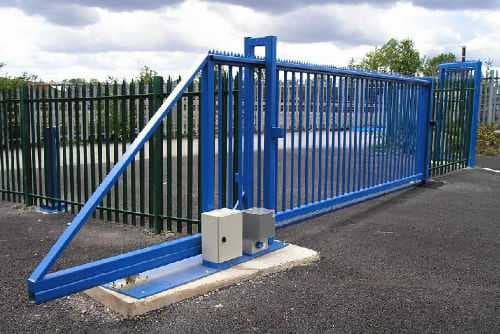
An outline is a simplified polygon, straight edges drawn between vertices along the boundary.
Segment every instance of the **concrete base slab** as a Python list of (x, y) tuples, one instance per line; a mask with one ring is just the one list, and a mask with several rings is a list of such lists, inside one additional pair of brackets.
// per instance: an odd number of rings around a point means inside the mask
[(283, 248), (241, 264), (166, 291), (141, 299), (137, 299), (109, 289), (104, 287), (98, 287), (85, 291), (86, 294), (93, 298), (112, 310), (128, 318), (144, 314), (149, 312), (183, 300), (189, 298), (201, 295), (259, 276), (286, 270), (296, 266), (306, 265), (319, 260), (319, 255), (316, 251), (291, 244)]

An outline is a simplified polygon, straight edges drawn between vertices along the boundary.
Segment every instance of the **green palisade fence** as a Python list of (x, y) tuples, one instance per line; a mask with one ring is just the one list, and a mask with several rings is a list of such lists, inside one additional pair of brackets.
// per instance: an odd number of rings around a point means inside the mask
[[(15, 89), (0, 91), (0, 194), (2, 200), (17, 202), (44, 207), (56, 207), (74, 214), (79, 210), (151, 117), (179, 81), (156, 76), (149, 82), (140, 81), (104, 83), (66, 84), (31, 84)], [(154, 138), (147, 144), (95, 212), (94, 218), (148, 228), (157, 233), (167, 230), (182, 233), (195, 233), (199, 231), (199, 216), (198, 201), (200, 188), (198, 171), (199, 85), (195, 81), (164, 122)]]

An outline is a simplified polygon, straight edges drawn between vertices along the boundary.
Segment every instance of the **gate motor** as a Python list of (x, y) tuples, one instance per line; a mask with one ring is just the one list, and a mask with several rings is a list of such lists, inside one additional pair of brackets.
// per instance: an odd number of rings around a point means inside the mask
[(202, 247), (203, 263), (208, 266), (217, 267), (227, 264), (242, 257), (242, 255), (253, 255), (267, 250), (273, 242), (275, 234), (275, 223), (272, 210), (260, 208), (253, 208), (242, 211), (224, 208), (207, 212), (202, 214)]

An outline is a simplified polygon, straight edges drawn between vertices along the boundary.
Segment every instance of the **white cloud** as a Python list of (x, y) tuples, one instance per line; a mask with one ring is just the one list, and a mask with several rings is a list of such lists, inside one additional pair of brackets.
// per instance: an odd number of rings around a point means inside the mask
[[(28, 10), (24, 1), (24, 7), (16, 6), (14, 1), (0, 5), (1, 46), (0, 61), (8, 64), (3, 70), (13, 74), (24, 72), (36, 73), (46, 80), (59, 80), (70, 77), (80, 77), (104, 79), (109, 75), (129, 78), (136, 75), (140, 67), (147, 64), (162, 74), (186, 74), (193, 61), (210, 49), (223, 49), (242, 52), (243, 37), (274, 34), (279, 37), (278, 57), (307, 60), (311, 62), (346, 65), (351, 58), (360, 59), (369, 49), (391, 37), (414, 39), (418, 48), (426, 55), (452, 51), (458, 54), (461, 45), (467, 45), (469, 58), (491, 59), (500, 64), (500, 48), (497, 41), (500, 28), (500, 10), (481, 11), (431, 10), (405, 2), (376, 7), (368, 4), (320, 4), (304, 7), (296, 6), (285, 12), (259, 11), (243, 6), (197, 0), (164, 2), (154, 1), (146, 9), (138, 9), (137, 3), (131, 0), (121, 2), (93, 0), (84, 8), (92, 13), (88, 22), (80, 24), (64, 24), (69, 5), (57, 7), (63, 0), (56, 0), (52, 6), (54, 17), (50, 19), (45, 12), (34, 14)], [(82, 6), (82, 0), (70, 6)]]

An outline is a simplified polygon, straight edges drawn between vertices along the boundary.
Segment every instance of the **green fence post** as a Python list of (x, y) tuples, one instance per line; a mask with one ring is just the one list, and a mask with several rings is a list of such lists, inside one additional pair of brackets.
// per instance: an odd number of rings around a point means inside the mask
[(21, 135), (22, 162), (23, 168), (23, 185), (24, 201), (27, 206), (31, 206), (33, 204), (32, 195), (32, 178), (31, 157), (30, 138), (29, 131), (30, 127), (29, 120), (30, 120), (29, 113), (29, 91), (27, 85), (23, 85), (20, 89), (20, 101)]
[[(153, 152), (153, 156), (149, 159), (153, 167), (152, 169), (153, 201), (154, 223), (154, 232), (158, 234), (163, 230), (163, 183), (163, 136), (163, 124), (161, 124), (152, 138)], [(153, 98), (153, 103), (152, 107), (155, 113), (163, 102), (163, 88), (164, 84), (163, 77), (159, 76), (155, 76), (152, 78)]]

